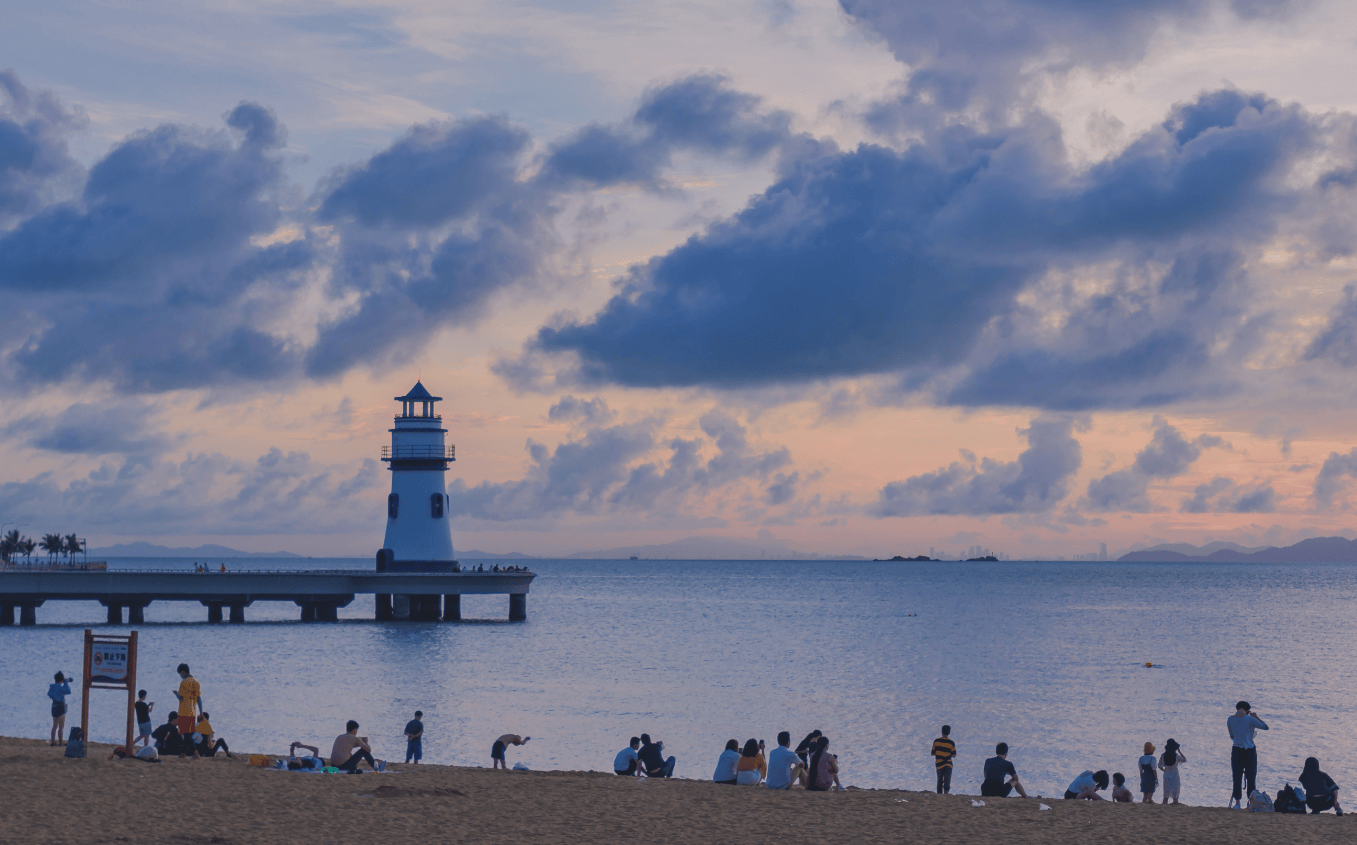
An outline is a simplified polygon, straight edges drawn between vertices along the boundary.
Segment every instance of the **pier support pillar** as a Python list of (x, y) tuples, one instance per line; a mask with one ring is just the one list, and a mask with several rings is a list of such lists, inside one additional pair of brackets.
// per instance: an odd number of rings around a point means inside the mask
[(409, 595), (392, 595), (392, 601), (393, 609), (392, 618), (396, 620), (408, 620), (411, 616), (411, 603)]
[(422, 596), (412, 597), (412, 603), (418, 602), (418, 613), (411, 615), (420, 621), (439, 621), (441, 614), (441, 595), (424, 595)]
[(375, 597), (375, 619), (378, 621), (389, 621), (393, 618), (392, 607), (392, 596), (389, 594), (377, 594)]
[(19, 605), (20, 610), (19, 621), (19, 626), (32, 626), (36, 625), (36, 609), (42, 602), (26, 602)]
[(208, 623), (219, 623), (223, 622), (222, 604), (217, 602), (207, 603), (208, 611)]
[(139, 625), (144, 624), (144, 609), (146, 605), (138, 604), (128, 605), (128, 624), (133, 625)]
[(299, 603), (301, 608), (301, 622), (313, 622), (317, 621), (317, 606), (312, 603)]
[(235, 624), (241, 624), (245, 622), (245, 604), (232, 604), (229, 606), (230, 610), (229, 621)]
[(527, 606), (526, 602), (527, 596), (524, 592), (520, 594), (510, 594), (509, 599), (509, 621), (526, 621), (527, 617)]
[(120, 625), (123, 623), (122, 616), (122, 605), (110, 602), (106, 604), (107, 612), (107, 624), (112, 625)]
[(14, 612), (15, 606), (12, 604), (0, 604), (0, 626), (13, 626), (15, 622), (15, 616)]
[(337, 605), (330, 603), (324, 603), (316, 606), (316, 621), (325, 622), (337, 622)]
[(443, 610), (442, 621), (447, 622), (461, 622), (460, 594), (448, 594), (443, 597)]

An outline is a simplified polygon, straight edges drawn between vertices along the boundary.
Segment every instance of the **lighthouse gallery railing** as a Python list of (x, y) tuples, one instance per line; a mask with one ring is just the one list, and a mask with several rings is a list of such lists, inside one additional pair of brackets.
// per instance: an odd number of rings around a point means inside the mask
[(387, 446), (382, 447), (382, 460), (401, 459), (440, 459), (455, 460), (455, 446), (449, 445), (445, 447), (417, 445), (393, 447)]

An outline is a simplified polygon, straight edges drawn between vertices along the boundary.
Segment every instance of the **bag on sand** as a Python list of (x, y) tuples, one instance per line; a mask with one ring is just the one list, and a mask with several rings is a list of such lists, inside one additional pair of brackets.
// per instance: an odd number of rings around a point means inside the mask
[(80, 728), (73, 728), (70, 733), (64, 756), (71, 758), (82, 758), (86, 757), (86, 744), (83, 738), (83, 734)]
[(1271, 799), (1264, 793), (1256, 789), (1249, 797), (1249, 810), (1253, 812), (1274, 812), (1274, 805)]
[(1306, 813), (1306, 808), (1303, 796), (1288, 783), (1283, 789), (1278, 792), (1274, 808), (1277, 813)]
[(268, 755), (250, 754), (248, 760), (248, 765), (252, 767), (268, 767), (272, 765), (272, 760)]

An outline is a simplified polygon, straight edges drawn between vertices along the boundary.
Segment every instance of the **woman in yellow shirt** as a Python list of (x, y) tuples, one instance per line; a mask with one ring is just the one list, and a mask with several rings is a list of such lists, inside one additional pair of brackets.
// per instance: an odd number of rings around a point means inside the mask
[(767, 765), (763, 753), (764, 743), (751, 738), (745, 744), (736, 767), (736, 783), (740, 785), (758, 785), (766, 775)]

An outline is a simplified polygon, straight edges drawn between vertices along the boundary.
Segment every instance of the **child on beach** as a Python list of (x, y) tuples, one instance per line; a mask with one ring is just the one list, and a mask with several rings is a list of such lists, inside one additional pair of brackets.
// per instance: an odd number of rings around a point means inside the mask
[(1122, 773), (1118, 772), (1112, 775), (1113, 784), (1112, 797), (1113, 801), (1119, 803), (1133, 803), (1133, 793), (1125, 787), (1125, 777)]
[(1153, 803), (1153, 796), (1158, 786), (1158, 777), (1156, 769), (1157, 761), (1154, 755), (1155, 746), (1147, 741), (1144, 745), (1144, 754), (1138, 761), (1140, 773), (1140, 787), (1143, 798), (1141, 803)]
[(139, 740), (144, 747), (151, 745), (153, 726), (151, 720), (151, 712), (154, 706), (154, 702), (146, 702), (147, 690), (139, 690), (138, 699), (135, 705), (136, 718), (138, 725), (139, 734), (133, 741), (134, 746)]
[(418, 764), (422, 758), (422, 736), (424, 727), (422, 721), (423, 711), (415, 711), (414, 718), (405, 725), (404, 733), (407, 739), (406, 763)]
[(1173, 805), (1179, 804), (1180, 780), (1179, 766), (1187, 760), (1183, 754), (1180, 746), (1172, 737), (1166, 741), (1165, 752), (1160, 756), (1159, 769), (1164, 772), (1163, 785), (1164, 789), (1162, 803), (1168, 805), (1171, 797)]
[(52, 701), (51, 709), (52, 725), (49, 745), (56, 746), (63, 744), (64, 724), (65, 715), (68, 709), (64, 698), (72, 692), (63, 672), (57, 672), (54, 676), (54, 683), (50, 684), (47, 695)]
[(941, 729), (941, 736), (934, 740), (930, 753), (935, 758), (936, 780), (937, 778), (936, 790), (938, 794), (949, 794), (953, 767), (953, 759), (957, 752), (956, 745), (950, 737), (951, 725), (943, 725)]

